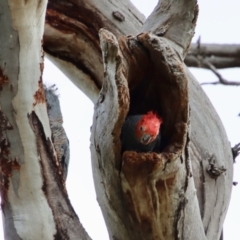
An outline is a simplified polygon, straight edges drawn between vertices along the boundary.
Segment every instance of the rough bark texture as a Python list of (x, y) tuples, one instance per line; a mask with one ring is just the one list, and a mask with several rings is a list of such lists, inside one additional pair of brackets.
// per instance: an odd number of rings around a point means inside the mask
[(29, 239), (89, 239), (70, 203), (64, 184), (63, 172), (51, 138), (51, 130), (47, 113), (45, 96), (42, 81), (43, 61), (42, 40), (46, 6), (47, 1), (2, 1), (1, 5), (3, 9), (0, 18), (0, 91), (0, 153), (1, 207), (3, 215), (4, 235), (6, 240)]
[[(230, 147), (220, 121), (216, 126), (217, 117), (201, 89), (178, 56), (165, 38), (157, 38), (143, 33), (136, 38), (120, 38), (118, 43), (110, 33), (102, 30), (101, 35), (105, 77), (99, 99), (96, 105), (93, 123), (91, 145), (92, 158), (95, 184), (99, 202), (102, 209), (111, 238), (124, 239), (219, 239), (221, 232), (221, 228), (229, 201), (232, 181), (232, 160)], [(151, 109), (157, 111), (163, 118), (165, 123), (163, 134), (166, 145), (162, 154), (151, 153), (145, 154), (130, 152), (124, 152), (121, 161), (121, 156), (119, 140), (119, 126), (121, 126), (128, 109), (130, 114), (143, 112)], [(135, 80), (138, 75), (137, 63), (132, 61), (133, 55), (128, 60), (126, 52), (135, 52), (140, 63), (145, 61), (141, 58), (150, 57), (151, 66), (139, 64), (139, 70), (145, 72), (138, 81), (137, 85)], [(193, 131), (188, 130), (188, 91), (187, 82), (190, 82), (190, 91), (191, 115), (190, 124)], [(221, 147), (217, 149), (205, 142), (205, 137), (210, 138), (211, 131), (217, 132), (211, 142)], [(218, 175), (211, 171), (210, 165), (218, 169), (225, 169)], [(126, 77), (129, 82), (131, 104), (129, 100), (126, 82)], [(200, 138), (196, 132), (202, 131), (202, 127), (206, 129)], [(206, 109), (201, 101), (196, 103), (196, 98), (204, 99)], [(148, 49), (148, 54), (140, 47), (139, 43)], [(132, 66), (136, 75), (131, 72)], [(112, 119), (110, 125), (108, 119)], [(197, 126), (201, 121), (201, 127)], [(210, 116), (212, 121), (208, 122)]]
[(179, 52), (181, 57), (185, 57), (191, 42), (192, 38), (194, 34), (195, 26), (197, 20), (198, 10), (198, 6), (196, 1), (192, 0), (191, 1), (187, 0), (176, 1), (172, 0), (166, 1), (160, 0), (152, 13), (145, 22), (143, 26), (143, 31), (149, 31), (159, 36), (163, 36), (173, 42), (171, 44), (176, 44), (175, 47)]
[[(101, 46), (103, 50), (104, 72), (105, 78), (98, 102), (97, 101), (93, 122), (91, 142), (91, 146), (93, 170), (93, 175), (99, 203), (101, 205), (109, 233), (110, 239), (129, 239), (128, 227), (131, 223), (128, 218), (124, 218), (125, 208), (122, 193), (120, 178), (120, 170), (121, 158), (119, 144), (120, 146), (120, 138), (121, 126), (128, 111), (129, 95), (126, 77), (128, 73), (122, 64), (122, 59), (119, 51), (118, 44), (114, 36), (103, 30), (100, 35), (101, 40)], [(132, 232), (134, 238), (139, 238), (138, 232)], [(109, 123), (106, 125), (103, 123)]]
[[(197, 221), (201, 221), (200, 213), (198, 207), (191, 171), (188, 150), (185, 151), (188, 147), (187, 133), (189, 117), (188, 112), (188, 84), (187, 79), (183, 73), (182, 62), (174, 52), (175, 52), (164, 38), (157, 38), (146, 34), (138, 35), (138, 40), (148, 49), (154, 72), (153, 77), (149, 76), (147, 85), (151, 85), (142, 103), (155, 94), (154, 101), (158, 103), (154, 105), (150, 103), (147, 107), (150, 109), (153, 107), (160, 113), (164, 120), (164, 129), (162, 133), (166, 145), (162, 154), (157, 154), (153, 153), (145, 154), (130, 152), (125, 152), (123, 156), (123, 165), (121, 173), (122, 179), (122, 185), (131, 215), (135, 222), (136, 231), (142, 231), (142, 239), (186, 239), (186, 237), (198, 239), (204, 239), (204, 232), (201, 226), (197, 229), (193, 222)], [(194, 213), (194, 217), (187, 212)], [(188, 200), (192, 204), (187, 204)], [(184, 217), (188, 214), (188, 218)]]

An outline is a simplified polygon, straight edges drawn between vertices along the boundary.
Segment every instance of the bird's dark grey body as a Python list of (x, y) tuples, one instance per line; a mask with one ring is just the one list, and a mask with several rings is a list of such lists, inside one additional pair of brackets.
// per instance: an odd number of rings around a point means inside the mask
[(159, 152), (160, 150), (160, 139), (161, 141), (160, 134), (159, 134), (155, 140), (147, 145), (141, 143), (137, 137), (136, 134), (136, 127), (137, 123), (142, 117), (142, 115), (132, 115), (127, 117), (124, 124), (123, 125), (121, 135), (122, 150), (124, 151), (128, 151), (147, 152)]

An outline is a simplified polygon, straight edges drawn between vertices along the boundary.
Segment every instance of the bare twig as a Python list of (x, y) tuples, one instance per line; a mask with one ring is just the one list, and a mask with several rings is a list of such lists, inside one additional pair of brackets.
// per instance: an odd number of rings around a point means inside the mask
[[(199, 52), (201, 48), (201, 36), (199, 36), (197, 40), (197, 43), (195, 45), (197, 51), (199, 54)], [(190, 51), (188, 52), (190, 52), (192, 48), (192, 44), (191, 43)]]
[(236, 156), (237, 157), (240, 153), (240, 143), (237, 144), (233, 147), (232, 148), (233, 162), (235, 163)]
[(212, 70), (213, 73), (217, 76), (219, 81), (215, 82), (209, 82), (201, 83), (201, 85), (214, 84), (230, 85), (231, 86), (240, 86), (240, 82), (233, 81), (229, 81), (222, 77), (222, 76), (217, 70), (214, 65), (212, 65), (209, 61), (205, 60), (203, 60), (203, 64), (207, 66), (208, 66), (209, 69)]
[(192, 66), (201, 68), (205, 68), (209, 69), (218, 77), (218, 81), (214, 82), (209, 82), (203, 83), (200, 85), (213, 84), (218, 84), (234, 86), (239, 86), (240, 82), (226, 80), (217, 70), (217, 68), (222, 68), (227, 67), (226, 64), (228, 64), (228, 67), (231, 66), (231, 61), (234, 61), (235, 58), (237, 58), (240, 66), (240, 60), (239, 55), (240, 49), (240, 45), (231, 45), (209, 44), (201, 44), (201, 37), (199, 37), (196, 44), (192, 44), (187, 57), (185, 60), (185, 62), (188, 66)]

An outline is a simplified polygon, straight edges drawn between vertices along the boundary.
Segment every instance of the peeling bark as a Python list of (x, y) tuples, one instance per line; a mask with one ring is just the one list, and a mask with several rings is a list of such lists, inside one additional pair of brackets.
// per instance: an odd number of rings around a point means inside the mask
[(13, 240), (24, 239), (90, 239), (80, 223), (78, 218), (71, 205), (64, 186), (64, 180), (61, 167), (51, 137), (51, 130), (47, 113), (45, 94), (42, 82), (43, 60), (42, 42), (46, 5), (47, 1), (2, 1), (3, 14), (0, 15), (0, 41), (1, 45), (0, 52), (0, 178), (1, 182), (0, 189), (5, 239)]
[(37, 152), (41, 168), (41, 173), (43, 178), (42, 189), (43, 193), (44, 193), (52, 212), (54, 220), (56, 227), (56, 232), (52, 238), (53, 239), (79, 239), (79, 235), (83, 239), (90, 239), (87, 235), (83, 227), (79, 223), (79, 219), (71, 205), (65, 187), (65, 180), (62, 175), (63, 175), (62, 168), (58, 159), (56, 156), (50, 139), (46, 138), (42, 124), (35, 112), (28, 115), (29, 122), (33, 131), (35, 135), (37, 148)]
[(9, 189), (9, 179), (12, 175), (13, 171), (18, 171), (20, 170), (20, 166), (17, 160), (18, 159), (13, 159), (9, 158), (10, 147), (10, 143), (7, 136), (7, 131), (12, 130), (13, 128), (6, 116), (4, 115), (2, 111), (0, 111), (0, 156), (1, 164), (0, 173), (1, 181), (0, 185), (1, 193), (1, 205), (3, 206), (4, 202), (7, 202), (8, 196), (7, 198), (7, 193)]

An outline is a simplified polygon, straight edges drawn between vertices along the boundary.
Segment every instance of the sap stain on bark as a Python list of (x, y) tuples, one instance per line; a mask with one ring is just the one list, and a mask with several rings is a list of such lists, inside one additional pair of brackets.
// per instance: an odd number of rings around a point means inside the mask
[(9, 81), (7, 76), (4, 75), (2, 70), (0, 67), (0, 91), (1, 91), (4, 84), (7, 83), (9, 82), (7, 81)]
[(46, 101), (45, 97), (44, 88), (43, 84), (42, 77), (44, 66), (44, 52), (45, 51), (41, 50), (41, 61), (39, 65), (41, 75), (40, 76), (38, 83), (38, 89), (35, 93), (34, 95), (35, 103), (34, 101), (33, 106), (35, 106), (40, 103), (45, 103)]
[(34, 101), (33, 106), (35, 106), (40, 103), (44, 103), (46, 102), (44, 90), (43, 83), (41, 79), (38, 82), (39, 89), (35, 92), (34, 96), (35, 102)]
[(19, 171), (20, 167), (20, 166), (16, 158), (12, 160), (9, 156), (10, 152), (10, 142), (8, 141), (7, 134), (7, 130), (12, 130), (13, 128), (6, 116), (4, 115), (2, 111), (0, 111), (0, 192), (2, 200), (2, 206), (7, 199), (7, 192), (9, 188), (9, 179), (12, 175), (12, 172), (15, 170)]

